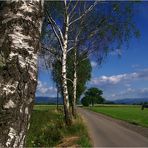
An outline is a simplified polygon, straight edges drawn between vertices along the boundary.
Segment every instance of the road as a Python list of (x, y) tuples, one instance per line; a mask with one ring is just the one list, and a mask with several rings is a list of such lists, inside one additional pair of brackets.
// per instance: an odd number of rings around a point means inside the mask
[(119, 124), (114, 121), (114, 119), (112, 120), (107, 119), (100, 115), (91, 111), (85, 109), (79, 108), (79, 111), (81, 115), (84, 119), (88, 128), (89, 133), (93, 143), (94, 148), (95, 147), (148, 147), (148, 138), (145, 137), (136, 132), (126, 128)]

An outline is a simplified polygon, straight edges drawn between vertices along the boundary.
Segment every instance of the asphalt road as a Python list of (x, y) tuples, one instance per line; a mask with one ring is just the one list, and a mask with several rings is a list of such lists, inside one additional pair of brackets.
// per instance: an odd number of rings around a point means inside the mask
[(116, 123), (114, 120), (110, 120), (98, 114), (91, 111), (85, 109), (79, 108), (79, 111), (87, 125), (89, 133), (93, 143), (94, 147), (148, 147), (148, 138), (145, 137), (136, 132), (126, 128), (121, 125)]

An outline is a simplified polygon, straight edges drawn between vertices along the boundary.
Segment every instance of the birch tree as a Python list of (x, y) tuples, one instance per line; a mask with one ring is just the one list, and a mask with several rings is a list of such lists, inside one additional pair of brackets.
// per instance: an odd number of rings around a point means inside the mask
[[(68, 55), (68, 73), (67, 71), (68, 78), (72, 81), (68, 81), (68, 83), (69, 99), (71, 104), (72, 110), (72, 114), (75, 119), (77, 114), (76, 103), (80, 101), (79, 100), (83, 92), (85, 91), (86, 87), (86, 83), (90, 80), (91, 76), (92, 67), (91, 66), (90, 59), (85, 57), (87, 55), (79, 54), (77, 50), (73, 49)], [(85, 60), (81, 60), (85, 58)]]
[(47, 19), (49, 24), (50, 24), (53, 31), (58, 41), (60, 48), (62, 55), (61, 53), (62, 58), (61, 61), (62, 65), (62, 69), (61, 73), (62, 77), (62, 89), (64, 109), (65, 121), (67, 125), (71, 125), (72, 124), (72, 120), (70, 111), (69, 106), (70, 108), (69, 103), (68, 91), (67, 84), (67, 58), (68, 42), (68, 36), (69, 26), (69, 22), (68, 9), (67, 2), (68, 1), (64, 0), (64, 6), (63, 4), (64, 8), (64, 21), (63, 30), (59, 27), (55, 21), (51, 16), (51, 15), (48, 11), (47, 9), (46, 12), (48, 18)]
[[(65, 1), (61, 2), (64, 9), (63, 10), (63, 24), (59, 25), (56, 22), (56, 20), (54, 20), (52, 14), (51, 16), (51, 12), (46, 11), (47, 17), (47, 21), (48, 23), (51, 27), (57, 39), (59, 46), (58, 50), (59, 48), (61, 51), (61, 55), (62, 71), (61, 76), (62, 74), (62, 92), (64, 101), (64, 106), (65, 120), (67, 125), (71, 125), (72, 121), (70, 110), (69, 99), (68, 93), (67, 80), (68, 80), (67, 75), (67, 55), (70, 50), (71, 52), (71, 50), (68, 45), (69, 45), (69, 33), (70, 25), (71, 25), (76, 22), (84, 16), (90, 11), (91, 11), (96, 4), (96, 2), (95, 2), (88, 8), (87, 9), (89, 10), (85, 10), (83, 14), (77, 18), (71, 20), (72, 11), (76, 8), (74, 7), (70, 12), (70, 5), (71, 1), (67, 2), (68, 1), (64, 0)], [(76, 81), (73, 81), (75, 86)]]
[[(73, 99), (73, 86), (74, 84), (72, 80), (73, 80), (74, 74), (75, 69), (74, 68), (75, 55), (74, 54), (75, 51), (72, 50), (68, 55), (67, 60), (67, 79), (69, 80), (67, 86), (68, 84), (68, 89), (70, 105), (72, 109), (72, 114), (75, 118), (76, 116), (76, 108), (74, 108), (74, 104), (77, 102), (79, 102), (80, 97), (85, 90), (86, 88), (86, 83), (90, 80), (91, 76), (91, 71), (92, 69), (91, 64), (89, 59), (86, 59), (82, 61), (81, 60), (86, 56), (84, 55), (79, 55), (77, 52), (76, 56), (77, 54), (77, 70), (76, 68), (77, 74), (77, 79), (78, 83), (76, 83), (77, 87), (76, 94), (76, 99), (74, 103)], [(60, 73), (61, 75), (61, 62), (60, 60), (56, 60), (52, 65), (52, 73), (53, 79), (57, 86), (57, 89), (61, 91), (59, 92), (62, 92), (62, 79)], [(49, 62), (51, 61), (46, 61)], [(80, 60), (81, 62), (79, 62)], [(47, 64), (48, 66), (48, 63)]]
[[(74, 116), (76, 113), (76, 102), (75, 104), (77, 89), (77, 64), (81, 63), (83, 61), (91, 57), (92, 58), (97, 60), (99, 66), (109, 52), (113, 50), (118, 48), (120, 49), (122, 44), (125, 43), (129, 44), (128, 43), (130, 37), (134, 36), (138, 37), (139, 33), (132, 19), (133, 15), (133, 11), (132, 2), (127, 3), (123, 2), (106, 2), (108, 3), (100, 2), (81, 2), (77, 1), (75, 2), (71, 2), (72, 5), (69, 4), (71, 11), (72, 16), (70, 20), (69, 39), (69, 50), (67, 51), (74, 50), (74, 54), (75, 58), (74, 57), (73, 90), (73, 110)], [(77, 53), (87, 55), (79, 61), (76, 58)]]
[(42, 15), (43, 1), (39, 0), (33, 1), (19, 0), (21, 1), (7, 1), (1, 2), (0, 19), (0, 37), (1, 35), (0, 44), (0, 57), (1, 61), (0, 76), (0, 147), (23, 147), (27, 130), (29, 127), (29, 121), (33, 104), (37, 82), (37, 59), (39, 47), (39, 40), (41, 31), (42, 21)]
[[(62, 57), (62, 66), (63, 70), (62, 74), (63, 86), (63, 93), (65, 105), (64, 105), (67, 111), (69, 107), (68, 98), (67, 80), (73, 82), (73, 102), (75, 108), (76, 97), (77, 87), (77, 58), (77, 53), (86, 55), (82, 62), (90, 56), (97, 60), (99, 65), (109, 52), (113, 50), (121, 47), (122, 43), (128, 42), (129, 38), (133, 35), (137, 35), (137, 30), (132, 20), (133, 13), (132, 8), (132, 2), (127, 3), (123, 2), (112, 2), (90, 1), (64, 1), (56, 2), (56, 4), (61, 4), (60, 11), (59, 9), (52, 11), (55, 13), (49, 12), (47, 14), (47, 28), (51, 27), (57, 39), (56, 43), (60, 46), (54, 45), (54, 49), (58, 50), (58, 52), (60, 48), (60, 53)], [(66, 67), (67, 56), (71, 50), (75, 50), (75, 54), (73, 79), (71, 80), (67, 78), (67, 74)], [(55, 16), (59, 11), (59, 15)], [(56, 8), (52, 6), (50, 1), (51, 7)]]

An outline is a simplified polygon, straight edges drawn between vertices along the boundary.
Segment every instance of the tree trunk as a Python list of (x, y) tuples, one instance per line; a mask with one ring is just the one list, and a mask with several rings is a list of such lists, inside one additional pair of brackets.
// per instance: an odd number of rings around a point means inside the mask
[(67, 55), (66, 51), (63, 51), (62, 66), (62, 79), (63, 83), (62, 81), (63, 93), (64, 104), (64, 108), (65, 120), (67, 125), (71, 125), (71, 121), (72, 123), (71, 118), (69, 107), (69, 103), (68, 92), (67, 83), (67, 81), (66, 77), (67, 79), (66, 65), (66, 61)]
[(57, 110), (59, 110), (59, 88), (58, 84), (56, 85), (57, 89)]
[(66, 12), (67, 12), (67, 7), (66, 0), (64, 1), (65, 5), (65, 15), (64, 30), (64, 41), (63, 45), (62, 60), (62, 84), (64, 104), (64, 108), (65, 120), (67, 125), (71, 125), (72, 124), (72, 120), (70, 111), (69, 100), (68, 92), (67, 79), (67, 50), (68, 38), (69, 22), (69, 17)]
[(75, 119), (76, 117), (76, 103), (77, 89), (77, 66), (76, 68), (77, 64), (76, 61), (77, 63), (77, 58), (76, 49), (74, 49), (74, 71), (73, 84), (73, 92), (72, 105), (72, 114), (74, 117)]
[(67, 81), (67, 67), (66, 69), (67, 65), (66, 67), (67, 54), (66, 47), (67, 49), (66, 45), (67, 46), (65, 42), (65, 47), (63, 51), (62, 64), (62, 84), (63, 90), (64, 108), (65, 121), (67, 125), (71, 125), (72, 122), (71, 117), (70, 111), (69, 100), (68, 94)]
[(42, 18), (42, 8), (43, 4), (40, 0), (32, 1), (20, 0), (18, 1), (7, 1), (3, 2), (2, 9), (0, 13), (0, 37), (1, 35), (0, 44), (0, 58), (3, 59), (3, 63), (0, 68), (0, 147), (23, 147), (26, 134), (27, 130), (29, 127), (29, 121), (33, 104), (37, 82), (37, 54), (39, 47), (39, 38), (41, 30)]

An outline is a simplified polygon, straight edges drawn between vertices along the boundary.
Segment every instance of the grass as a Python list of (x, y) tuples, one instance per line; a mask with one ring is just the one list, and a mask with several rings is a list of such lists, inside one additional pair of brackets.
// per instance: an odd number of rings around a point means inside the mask
[(75, 136), (79, 137), (77, 141), (73, 144), (75, 145), (79, 145), (81, 147), (91, 147), (91, 143), (89, 138), (88, 135), (87, 130), (81, 118), (79, 117), (75, 120), (73, 125), (69, 127), (65, 126), (63, 119), (63, 115), (62, 112), (58, 112), (56, 111), (56, 107), (53, 105), (35, 105), (32, 115), (31, 119), (29, 132), (28, 132), (26, 140), (26, 147), (52, 147), (56, 146), (66, 137), (70, 137)]
[(148, 127), (148, 109), (144, 109), (142, 112), (141, 107), (142, 106), (134, 105), (125, 105), (127, 106), (121, 105), (98, 105), (100, 106), (93, 107), (89, 107), (87, 108), (93, 111), (107, 115), (112, 117), (115, 118), (126, 121), (133, 124), (138, 125), (145, 127)]

